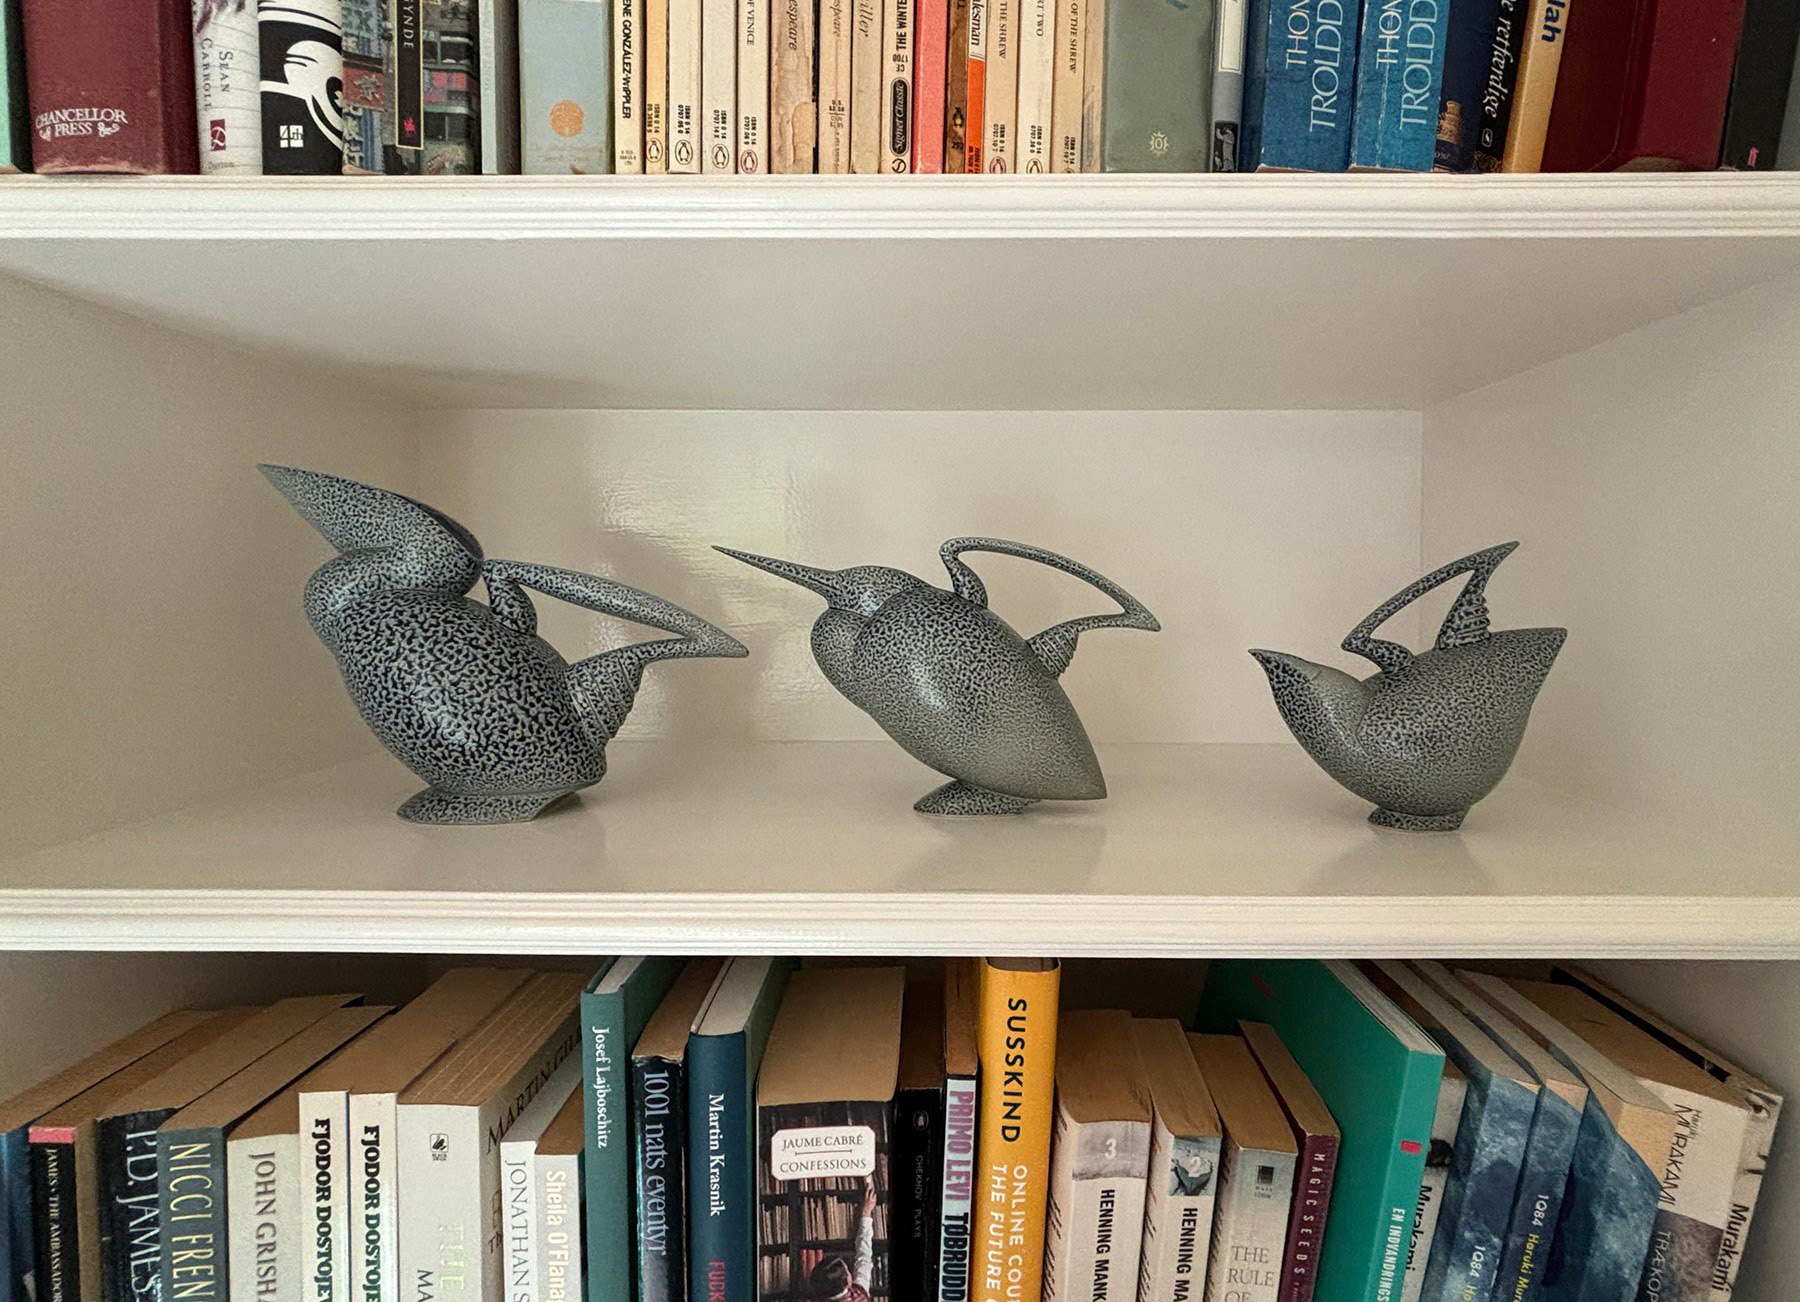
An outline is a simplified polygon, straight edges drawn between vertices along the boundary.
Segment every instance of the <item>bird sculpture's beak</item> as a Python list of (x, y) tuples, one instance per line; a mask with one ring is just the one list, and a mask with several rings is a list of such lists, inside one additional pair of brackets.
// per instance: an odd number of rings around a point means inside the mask
[(716, 545), (715, 550), (813, 591), (835, 606), (842, 604), (848, 599), (837, 572), (819, 569), (783, 560), (765, 557)]
[(1267, 650), (1252, 649), (1249, 653), (1259, 662), (1273, 683), (1284, 679), (1301, 681), (1310, 683), (1317, 679), (1323, 667), (1299, 657)]

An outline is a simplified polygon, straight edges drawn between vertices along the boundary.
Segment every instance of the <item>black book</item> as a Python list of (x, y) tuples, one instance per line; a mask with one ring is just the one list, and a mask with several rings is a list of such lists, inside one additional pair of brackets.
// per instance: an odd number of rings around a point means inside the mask
[(912, 982), (905, 990), (898, 1082), (895, 1099), (892, 1251), (893, 1297), (936, 1299), (938, 1287), (943, 1169), (943, 1138), (945, 1095), (945, 990), (939, 982)]
[(1475, 167), (1480, 172), (1498, 172), (1501, 168), (1512, 110), (1518, 72), (1527, 30), (1530, 25), (1531, 0), (1500, 0), (1482, 87), (1479, 121), (1475, 137)]
[(34, 1224), (37, 1302), (80, 1302), (79, 1229), (75, 1144), (71, 1135), (69, 1142), (40, 1143), (31, 1146), (31, 1172), (36, 1216)]
[(1725, 121), (1719, 166), (1726, 169), (1767, 170), (1775, 168), (1800, 34), (1800, 0), (1747, 0)]
[(264, 174), (271, 175), (337, 175), (343, 171), (343, 122), (341, 108), (343, 89), (342, 37), (337, 0), (259, 0), (258, 17)]

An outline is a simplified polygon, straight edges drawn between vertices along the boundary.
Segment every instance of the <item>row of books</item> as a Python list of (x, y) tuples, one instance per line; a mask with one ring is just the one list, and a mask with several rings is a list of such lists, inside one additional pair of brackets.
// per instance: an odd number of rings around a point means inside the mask
[(21, 0), (0, 3), (0, 166), (51, 172), (188, 173), (972, 173), (1431, 170), (1452, 172), (1774, 167), (1800, 32), (1800, 7), (1787, 0), (1120, 0), (348, 0)]
[(1059, 966), (1053, 960), (950, 960), (941, 971), (781, 960), (638, 957), (605, 961), (595, 974), (458, 967), (398, 1010), (335, 994), (164, 1016), (0, 1106), (0, 1277), (4, 1302), (803, 1302), (1416, 1302), (1686, 1302), (1731, 1295), (1783, 1098), (1585, 971), (1564, 966), (1530, 980), (1421, 962), (1219, 961), (1210, 967), (1196, 1023), (1059, 1007)]

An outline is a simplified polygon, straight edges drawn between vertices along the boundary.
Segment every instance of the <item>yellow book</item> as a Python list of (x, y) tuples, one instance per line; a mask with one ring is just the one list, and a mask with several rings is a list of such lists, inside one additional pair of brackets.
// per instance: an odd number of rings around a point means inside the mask
[(971, 1298), (976, 1302), (1036, 1302), (1041, 1296), (1046, 1204), (1049, 1185), (1060, 969), (1055, 959), (991, 959), (982, 965), (978, 1030), (981, 1077), (978, 1142), (979, 1184), (977, 1189)]

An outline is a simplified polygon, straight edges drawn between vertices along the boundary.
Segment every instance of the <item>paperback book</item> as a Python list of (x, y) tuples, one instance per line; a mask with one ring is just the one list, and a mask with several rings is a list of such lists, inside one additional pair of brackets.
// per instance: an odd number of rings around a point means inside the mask
[(1138, 1302), (1197, 1302), (1207, 1280), (1223, 1135), (1217, 1108), (1185, 1034), (1174, 1019), (1133, 1019), (1132, 1032), (1151, 1108), (1151, 1133), (1138, 1296)]
[(193, 7), (193, 53), (200, 171), (209, 174), (259, 175), (262, 171), (262, 133), (258, 7), (247, 0), (195, 0)]
[(941, 1144), (943, 1174), (939, 1206), (939, 1248), (936, 1302), (967, 1302), (971, 1296), (973, 1224), (977, 1170), (980, 964), (974, 959), (950, 959), (945, 969), (945, 1018), (943, 1047), (945, 1076), (944, 1123)]
[(1357, 56), (1351, 143), (1351, 167), (1361, 170), (1432, 171), (1434, 161), (1450, 6), (1435, 0), (1367, 0)]
[(1324, 1102), (1272, 1028), (1262, 1023), (1240, 1022), (1240, 1031), (1273, 1089), (1295, 1138), (1297, 1157), (1277, 1302), (1308, 1302), (1314, 1295), (1342, 1135)]
[(1345, 171), (1350, 159), (1351, 119), (1360, 7), (1357, 0), (1258, 0), (1251, 7), (1244, 91), (1243, 125), (1238, 155), (1239, 170)]
[(344, 74), (339, 0), (258, 0), (257, 15), (260, 66), (261, 168), (266, 175), (333, 175), (343, 173), (343, 131), (341, 90)]
[(1219, 1302), (1227, 1296), (1245, 1302), (1275, 1302), (1279, 1295), (1287, 1225), (1298, 1153), (1294, 1138), (1273, 1091), (1246, 1044), (1238, 1035), (1196, 1035), (1189, 1038), (1193, 1053), (1218, 1105), (1224, 1136), (1213, 1229), (1206, 1296)]
[[(521, 132), (521, 168), (526, 174), (559, 175), (601, 174), (615, 169), (613, 112), (605, 70), (615, 66), (607, 0), (527, 0), (519, 9)], [(641, 90), (630, 78), (622, 81), (620, 94), (628, 97)], [(641, 91), (647, 104), (656, 83), (652, 81), (650, 91)], [(636, 4), (640, 0), (620, 0), (621, 8)]]
[[(581, 1106), (582, 1061), (579, 1055), (570, 1055), (506, 1131), (500, 1145), (504, 1298), (509, 1302), (537, 1302), (548, 1290), (544, 1194), (539, 1171), (539, 1147), (549, 1129), (573, 1099), (578, 1110)], [(563, 1261), (562, 1288), (567, 1291), (568, 1263)], [(569, 1237), (566, 1224), (562, 1228), (565, 1248)]]
[(936, 1299), (938, 1293), (939, 1235), (943, 1181), (946, 1080), (945, 1051), (945, 987), (941, 982), (911, 981), (906, 987), (893, 1129), (891, 1246), (893, 1293), (900, 1298)]

